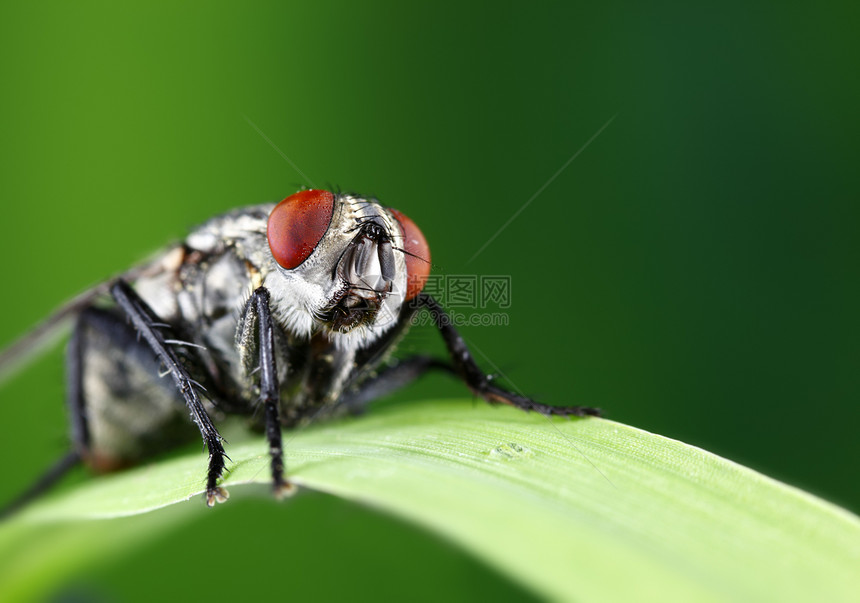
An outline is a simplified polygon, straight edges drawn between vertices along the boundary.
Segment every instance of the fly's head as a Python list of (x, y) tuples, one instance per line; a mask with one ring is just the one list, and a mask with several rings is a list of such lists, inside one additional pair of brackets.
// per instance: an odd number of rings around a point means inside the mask
[(290, 196), (273, 209), (268, 219), (267, 236), (274, 266), (265, 279), (265, 284), (272, 295), (273, 306), (282, 324), (297, 335), (306, 336), (318, 331), (326, 332), (337, 345), (343, 347), (364, 347), (396, 323), (402, 306), (421, 291), (429, 275), (430, 263), (429, 248), (421, 232), (409, 218), (397, 211), (380, 205), (376, 200), (318, 190), (305, 190)]

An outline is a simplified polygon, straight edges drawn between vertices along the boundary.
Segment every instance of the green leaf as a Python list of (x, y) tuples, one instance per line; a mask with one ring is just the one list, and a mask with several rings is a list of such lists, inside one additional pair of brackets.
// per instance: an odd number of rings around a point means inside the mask
[[(386, 408), (361, 418), (326, 424), (286, 434), (289, 475), (296, 484), (381, 508), (441, 534), (540, 595), (558, 600), (850, 601), (860, 592), (860, 522), (856, 516), (812, 496), (692, 446), (603, 419), (564, 420), (457, 400)], [(98, 561), (183, 519), (186, 508), (200, 509), (205, 456), (198, 453), (111, 476), (94, 479), (33, 506), (0, 528), (0, 592), (7, 601), (49, 592), (50, 585), (84, 565)], [(266, 483), (269, 473), (265, 442), (256, 440), (229, 446), (228, 453), (235, 462), (225, 483), (237, 494), (239, 484)], [(82, 538), (102, 542), (102, 547), (77, 547)]]

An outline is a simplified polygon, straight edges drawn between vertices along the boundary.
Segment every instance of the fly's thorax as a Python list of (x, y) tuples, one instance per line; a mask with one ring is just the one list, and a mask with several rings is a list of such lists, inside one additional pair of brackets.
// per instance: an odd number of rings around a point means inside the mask
[(196, 346), (194, 353), (204, 359), (207, 366), (218, 367), (219, 379), (240, 383), (245, 373), (236, 344), (236, 334), (242, 310), (254, 289), (262, 284), (263, 265), (272, 261), (266, 240), (266, 221), (274, 204), (247, 207), (213, 218), (192, 231), (183, 243), (171, 248), (141, 274), (135, 281), (135, 289), (163, 322), (170, 324), (183, 339)]

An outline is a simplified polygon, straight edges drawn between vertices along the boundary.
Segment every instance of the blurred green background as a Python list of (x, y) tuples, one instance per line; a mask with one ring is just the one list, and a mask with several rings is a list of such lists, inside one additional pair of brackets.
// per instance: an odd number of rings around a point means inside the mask
[[(513, 299), (507, 328), (471, 327), (463, 331), (520, 389), (552, 403), (600, 405), (611, 418), (697, 445), (853, 509), (860, 510), (860, 484), (857, 479), (860, 372), (860, 278), (858, 19), (857, 3), (691, 6), (680, 3), (586, 3), (564, 6), (438, 3), (318, 3), (313, 7), (250, 3), (167, 4), (123, 8), (107, 3), (17, 4), (0, 7), (0, 182), (3, 284), (0, 342), (9, 342), (84, 288), (124, 269), (210, 216), (240, 205), (278, 200), (309, 183), (257, 132), (249, 119), (315, 184), (372, 194), (416, 220), (430, 242), (437, 273), (511, 275)], [(418, 600), (523, 599), (529, 595), (435, 537), (369, 510), (307, 492), (284, 506), (248, 497), (208, 512), (201, 504), (195, 520), (70, 582), (65, 592), (118, 600), (148, 600), (160, 593), (193, 597), (212, 579), (217, 597), (278, 593), (291, 597), (396, 599), (399, 589), (418, 584)], [(22, 487), (65, 448), (62, 351), (57, 349), (0, 390), (4, 500)], [(463, 386), (436, 375), (395, 396), (400, 401), (465, 395)], [(468, 259), (615, 115), (613, 122), (471, 263)], [(404, 348), (443, 351), (434, 332), (417, 328)]]

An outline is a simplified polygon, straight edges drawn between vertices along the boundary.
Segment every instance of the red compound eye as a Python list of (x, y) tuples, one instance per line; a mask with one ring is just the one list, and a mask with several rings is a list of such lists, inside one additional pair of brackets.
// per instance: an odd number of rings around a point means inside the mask
[(334, 196), (331, 192), (319, 190), (305, 190), (291, 195), (278, 204), (272, 211), (269, 217), (267, 227), (267, 238), (274, 259), (285, 269), (294, 269), (304, 262), (311, 254), (327, 231), (332, 217), (334, 206)]
[(407, 273), (407, 289), (405, 300), (410, 300), (420, 293), (427, 281), (431, 268), (429, 247), (423, 234), (411, 219), (395, 209), (388, 209), (400, 225), (403, 236), (403, 240), (395, 239), (395, 246), (404, 250)]

